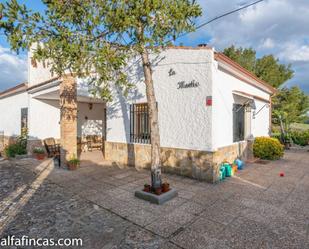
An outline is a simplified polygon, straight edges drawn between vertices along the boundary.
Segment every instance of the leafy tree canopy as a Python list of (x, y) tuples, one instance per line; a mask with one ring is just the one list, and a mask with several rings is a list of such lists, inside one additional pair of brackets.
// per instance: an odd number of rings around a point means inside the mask
[(306, 121), (308, 117), (307, 118), (307, 113), (309, 110), (309, 96), (305, 94), (302, 90), (295, 86), (290, 88), (291, 89), (285, 88), (281, 89), (278, 93), (273, 99), (273, 119), (274, 123), (279, 124), (281, 118), (283, 122), (286, 130), (289, 130), (290, 124), (296, 122), (302, 123)]
[(44, 13), (35, 12), (28, 9), (16, 0), (11, 0), (0, 4), (0, 13), (2, 18), (0, 22), (0, 30), (4, 30), (12, 49), (16, 51), (25, 50), (36, 44), (36, 48), (34, 52), (34, 59), (40, 61), (48, 61), (53, 73), (60, 75), (69, 70), (81, 77), (89, 76), (96, 72), (96, 77), (91, 81), (94, 92), (98, 92), (102, 98), (110, 98), (110, 88), (111, 80), (127, 91), (131, 86), (127, 81), (126, 75), (123, 69), (133, 52), (138, 53), (146, 47), (151, 50), (156, 47), (165, 46), (173, 39), (182, 33), (194, 30), (194, 19), (202, 14), (201, 7), (193, 0), (110, 0), (106, 1), (98, 0), (41, 0), (46, 6)]
[(288, 80), (292, 78), (294, 73), (292, 69), (291, 70), (291, 65), (280, 64), (278, 59), (277, 59), (272, 55), (267, 55), (260, 58), (256, 58), (256, 51), (251, 48), (236, 48), (235, 46), (231, 46), (231, 47), (224, 49), (224, 54), (241, 65), (242, 66), (253, 73), (258, 77), (271, 85), (276, 88), (280, 86)]

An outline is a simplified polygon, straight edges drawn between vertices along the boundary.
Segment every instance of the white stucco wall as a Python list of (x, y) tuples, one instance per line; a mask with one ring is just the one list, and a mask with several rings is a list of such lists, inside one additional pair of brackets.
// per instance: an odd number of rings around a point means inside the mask
[(28, 97), (26, 92), (22, 92), (24, 93), (20, 93), (9, 96), (4, 98), (0, 98), (0, 131), (3, 131), (5, 136), (15, 136), (20, 135), (21, 131), (21, 108), (27, 108), (28, 106)]
[[(262, 136), (269, 136), (270, 128), (270, 112), (271, 110), (269, 105), (267, 105), (265, 106), (266, 103), (262, 101), (258, 100), (255, 100), (256, 107), (256, 111), (255, 112), (258, 114), (254, 116), (256, 117), (252, 120), (252, 133), (255, 137)], [(258, 113), (257, 113), (260, 109), (261, 111)]]
[(28, 53), (28, 86), (30, 87), (37, 84), (41, 83), (48, 80), (52, 78), (53, 76), (50, 71), (50, 68), (48, 67), (48, 63), (45, 63), (45, 65), (42, 63), (37, 62), (36, 68), (35, 66), (34, 68), (31, 62), (31, 59), (33, 55), (31, 48)]
[[(160, 53), (160, 56), (152, 55), (153, 65), (153, 76), (156, 96), (158, 104), (159, 114), (159, 124), (161, 139), (161, 146), (165, 147), (189, 149), (202, 150), (209, 150), (212, 148), (211, 127), (211, 109), (205, 106), (206, 96), (211, 95), (211, 65), (213, 58), (213, 54), (212, 50), (204, 49), (169, 49)], [(129, 134), (130, 130), (129, 115), (130, 104), (146, 102), (143, 74), (140, 61), (136, 58), (128, 68), (129, 80), (136, 85), (127, 98), (123, 97), (121, 93), (114, 92), (114, 102), (108, 105), (107, 114), (107, 141), (129, 143)], [(190, 83), (193, 79), (200, 84), (197, 88), (177, 89), (177, 83), (183, 81)], [(170, 69), (173, 69), (177, 74), (169, 76)]]
[[(235, 103), (235, 95), (233, 95), (233, 91), (240, 91), (261, 97), (265, 99), (269, 99), (269, 94), (247, 83), (242, 81), (218, 67), (218, 63), (216, 61), (213, 65), (213, 104), (212, 108), (213, 112), (213, 149), (215, 149), (233, 144), (233, 103)], [(264, 108), (253, 120), (251, 116), (251, 132), (254, 137), (259, 136), (268, 136), (270, 126), (269, 122), (270, 108)], [(256, 111), (257, 111), (266, 103), (255, 99)], [(253, 109), (252, 111), (252, 117), (253, 115)]]
[(105, 104), (93, 103), (92, 105), (92, 109), (89, 108), (89, 104), (87, 103), (78, 103), (78, 136), (80, 137), (84, 137), (88, 135), (96, 135), (103, 136), (105, 128), (104, 115)]
[(32, 98), (30, 94), (29, 101), (29, 139), (44, 139), (49, 137), (60, 138), (60, 123), (59, 125), (60, 120), (59, 101), (55, 100), (44, 100)]

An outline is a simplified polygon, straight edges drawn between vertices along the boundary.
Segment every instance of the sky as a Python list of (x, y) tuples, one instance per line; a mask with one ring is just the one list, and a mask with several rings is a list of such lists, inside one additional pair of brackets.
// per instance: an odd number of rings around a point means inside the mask
[[(279, 59), (280, 63), (291, 64), (296, 75), (284, 85), (288, 87), (296, 85), (309, 94), (309, 16), (309, 0), (266, 0), (254, 6), (218, 20), (204, 27), (177, 40), (176, 44), (183, 44), (189, 46), (196, 46), (202, 43), (206, 43), (213, 47), (218, 51), (222, 51), (223, 49), (232, 45), (246, 47), (251, 47), (256, 50), (259, 57), (269, 54), (274, 54)], [(0, 91), (20, 83), (27, 81), (27, 69), (26, 54), (17, 55), (11, 52), (5, 37), (0, 35)], [(254, 1), (255, 0), (197, 0), (203, 9), (203, 16), (197, 20), (197, 25), (224, 13)], [(43, 6), (40, 0), (23, 0), (27, 5), (34, 10), (42, 10)], [(6, 0), (0, 0), (2, 3)]]

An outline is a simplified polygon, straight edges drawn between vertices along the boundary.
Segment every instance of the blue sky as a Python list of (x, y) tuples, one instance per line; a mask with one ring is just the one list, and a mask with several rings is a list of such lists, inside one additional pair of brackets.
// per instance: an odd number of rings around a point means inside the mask
[[(178, 40), (177, 44), (182, 43), (189, 46), (195, 46), (201, 43), (206, 43), (214, 47), (219, 51), (233, 44), (237, 46), (250, 47), (254, 48), (257, 52), (258, 56), (262, 56), (266, 54), (273, 54), (283, 63), (287, 64), (291, 63), (295, 71), (295, 75), (293, 79), (286, 83), (287, 86), (297, 85), (309, 94), (309, 74), (308, 70), (309, 66), (309, 0), (266, 0), (255, 6), (221, 19), (201, 29)], [(0, 36), (0, 91), (6, 88), (10, 87), (27, 80), (27, 72), (26, 55), (24, 54), (18, 56), (10, 52), (10, 48), (6, 41), (4, 36)], [(201, 23), (221, 14), (253, 1), (254, 0), (197, 0), (203, 8), (203, 15), (196, 23)], [(35, 10), (42, 10), (43, 6), (40, 0), (23, 0), (29, 7)], [(0, 0), (1, 3), (6, 1)]]

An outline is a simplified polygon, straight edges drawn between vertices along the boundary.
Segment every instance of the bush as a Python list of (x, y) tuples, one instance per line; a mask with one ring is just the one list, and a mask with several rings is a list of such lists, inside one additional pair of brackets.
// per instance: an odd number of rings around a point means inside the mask
[(280, 141), (281, 141), (281, 133), (279, 132), (276, 132), (272, 133), (271, 137), (276, 139)]
[(254, 156), (262, 159), (271, 160), (276, 160), (282, 157), (284, 153), (284, 149), (279, 140), (275, 138), (263, 137), (257, 137), (255, 140), (253, 148)]
[(14, 157), (17, 155), (23, 155), (27, 154), (27, 129), (23, 127), (21, 135), (17, 137), (16, 142), (13, 144), (8, 145), (4, 150), (5, 155), (10, 158)]
[(76, 157), (77, 156), (73, 154), (73, 155), (70, 159), (69, 161), (68, 159), (68, 163), (74, 165), (79, 165), (80, 164), (80, 160)]
[(301, 146), (305, 146), (308, 145), (309, 141), (309, 130), (305, 131), (292, 131), (290, 134), (292, 139), (294, 143)]
[(45, 150), (41, 147), (36, 147), (33, 149), (33, 153), (36, 154), (45, 154)]
[(27, 153), (27, 151), (23, 144), (17, 143), (16, 144), (12, 144), (7, 146), (4, 151), (5, 151), (6, 156), (10, 158), (12, 158), (13, 156), (13, 158), (17, 155), (23, 155)]

